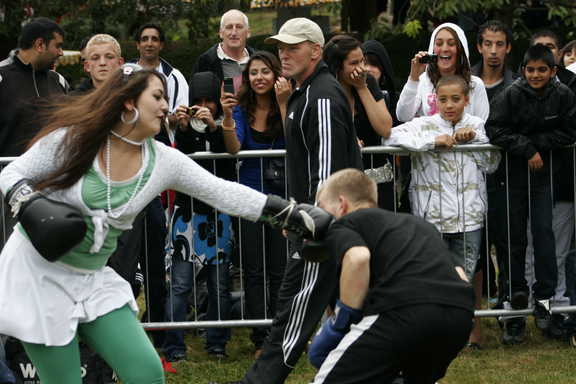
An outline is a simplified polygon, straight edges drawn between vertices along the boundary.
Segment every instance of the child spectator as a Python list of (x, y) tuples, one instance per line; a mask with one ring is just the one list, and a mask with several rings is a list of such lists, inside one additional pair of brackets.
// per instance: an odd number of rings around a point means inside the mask
[(560, 60), (559, 65), (562, 67), (566, 68), (570, 66), (572, 64), (576, 63), (576, 40), (572, 40), (563, 47), (560, 54)]
[(463, 111), (469, 102), (470, 85), (462, 76), (442, 76), (436, 87), (436, 97), (440, 114), (420, 117), (392, 129), (391, 137), (384, 144), (401, 146), (418, 153), (412, 154), (412, 177), (410, 189), (413, 213), (434, 224), (443, 235), (444, 239), (455, 256), (454, 263), (463, 267), (468, 279), (472, 278), (477, 262), (481, 237), (481, 230), (487, 208), (484, 172), (493, 172), (496, 168), (500, 157), (490, 152), (479, 152), (475, 151), (455, 152), (431, 151), (435, 149), (448, 149), (456, 144), (468, 143), (481, 144), (489, 142), (484, 130), (484, 121)]
[[(551, 178), (561, 164), (551, 161), (551, 151), (573, 143), (576, 138), (575, 120), (576, 110), (575, 97), (568, 87), (555, 80), (556, 72), (555, 58), (549, 47), (536, 43), (525, 52), (522, 67), (522, 76), (493, 100), (491, 113), (487, 126), (488, 134), (493, 144), (499, 146), (508, 153), (495, 176), (507, 188), (508, 206), (500, 214), (498, 220), (502, 229), (508, 234), (503, 238), (510, 246), (510, 288), (503, 287), (504, 292), (510, 290), (510, 304), (513, 309), (525, 309), (528, 305), (529, 290), (525, 275), (525, 261), (527, 242), (527, 222), (529, 214), (534, 247), (536, 281), (532, 286), (535, 307), (534, 314), (537, 328), (547, 329), (550, 321), (549, 300), (554, 294), (557, 282), (556, 248), (552, 224), (552, 203)], [(507, 344), (521, 343), (524, 339), (525, 325), (524, 317), (507, 321), (502, 341)]]
[[(177, 192), (171, 228), (170, 238), (173, 248), (171, 271), (171, 288), (167, 298), (166, 311), (167, 321), (185, 321), (190, 293), (196, 287), (197, 281), (206, 278), (208, 294), (208, 303), (207, 320), (229, 320), (231, 306), (229, 264), (234, 241), (231, 217), (214, 209), (201, 201), (190, 197)], [(221, 81), (213, 72), (197, 72), (192, 77), (190, 83), (190, 100), (192, 107), (181, 105), (175, 110), (181, 127), (175, 134), (176, 148), (187, 154), (201, 151), (226, 152), (221, 133), (222, 111), (219, 101)], [(168, 361), (174, 362), (186, 359), (186, 347), (183, 330), (171, 330), (166, 332), (163, 350)], [(218, 358), (226, 358), (225, 348), (230, 334), (229, 328), (208, 328), (206, 332), (206, 341), (205, 348), (207, 353)], [(220, 177), (230, 180), (234, 180), (234, 161), (223, 159), (218, 161), (200, 160), (198, 164)], [(202, 276), (196, 276), (199, 272), (195, 261), (202, 262)]]

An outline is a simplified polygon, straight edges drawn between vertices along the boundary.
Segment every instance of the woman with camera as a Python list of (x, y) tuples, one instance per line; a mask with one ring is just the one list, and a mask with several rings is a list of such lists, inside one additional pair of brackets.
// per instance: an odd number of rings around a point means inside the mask
[(489, 115), (489, 102), (485, 88), (481, 79), (471, 74), (470, 69), (468, 43), (463, 30), (454, 23), (444, 23), (437, 27), (432, 34), (428, 50), (417, 52), (411, 62), (411, 68), (409, 78), (402, 91), (396, 109), (397, 119), (406, 123), (415, 117), (433, 115), (438, 112), (435, 90), (439, 79), (443, 76), (450, 75), (461, 75), (469, 84), (471, 89), (469, 97), (470, 101), (464, 112), (481, 118), (486, 121)]
[[(221, 102), (224, 113), (222, 132), (227, 151), (233, 154), (241, 150), (265, 150), (285, 148), (282, 122), (287, 100), (291, 92), (290, 83), (281, 76), (281, 67), (277, 58), (269, 52), (259, 51), (251, 56), (242, 74), (242, 84), (237, 96), (225, 90)], [(277, 232), (270, 231), (262, 226), (246, 221), (242, 221), (240, 237), (245, 286), (246, 308), (247, 319), (273, 318), (276, 311), (276, 301), (286, 262), (287, 252), (285, 239)], [(285, 188), (284, 158), (269, 157), (261, 159), (253, 158), (242, 159), (239, 169), (239, 182), (259, 191), (284, 196)], [(268, 329), (254, 327), (251, 338), (258, 356)]]

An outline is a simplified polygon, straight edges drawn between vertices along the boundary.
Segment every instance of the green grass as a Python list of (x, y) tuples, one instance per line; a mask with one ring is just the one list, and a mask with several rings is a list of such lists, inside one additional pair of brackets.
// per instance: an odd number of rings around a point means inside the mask
[[(548, 340), (542, 337), (529, 320), (525, 344), (515, 346), (503, 346), (500, 342), (500, 330), (495, 319), (483, 319), (484, 340), (480, 351), (465, 351), (452, 363), (446, 377), (441, 380), (440, 384), (502, 384), (506, 383), (547, 384), (567, 384), (576, 383), (576, 351), (565, 342)], [(232, 339), (227, 348), (228, 359), (221, 361), (214, 360), (203, 351), (203, 339), (192, 335), (192, 330), (188, 336), (188, 361), (173, 364), (177, 370), (177, 374), (167, 374), (167, 384), (206, 384), (210, 381), (223, 382), (240, 379), (253, 361), (253, 349), (249, 339), (249, 329), (234, 329)], [(315, 370), (307, 362), (304, 354), (298, 365), (287, 381), (288, 384), (302, 384), (312, 382)]]

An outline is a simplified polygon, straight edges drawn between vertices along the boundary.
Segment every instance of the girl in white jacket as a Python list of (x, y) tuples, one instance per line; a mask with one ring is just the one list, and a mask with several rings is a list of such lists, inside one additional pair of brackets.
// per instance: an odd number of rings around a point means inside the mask
[(481, 231), (487, 206), (484, 172), (492, 173), (496, 168), (499, 160), (498, 152), (484, 151), (447, 152), (442, 150), (461, 143), (480, 144), (489, 143), (485, 132), (483, 119), (466, 113), (465, 109), (469, 102), (469, 86), (465, 79), (460, 76), (444, 76), (438, 81), (436, 94), (438, 103), (439, 114), (417, 118), (409, 122), (393, 128), (390, 138), (386, 140), (385, 145), (401, 146), (418, 153), (411, 154), (412, 166), (412, 176), (410, 191), (413, 213), (434, 224), (442, 234), (455, 256), (455, 263), (463, 267), (470, 280), (475, 270), (481, 238)]
[[(400, 121), (407, 122), (415, 117), (435, 115), (438, 111), (438, 105), (435, 90), (439, 79), (448, 75), (461, 75), (470, 86), (469, 102), (464, 111), (469, 114), (480, 118), (485, 122), (489, 115), (489, 102), (485, 88), (481, 79), (471, 75), (470, 69), (468, 45), (466, 37), (462, 29), (454, 23), (444, 23), (437, 27), (432, 34), (428, 50), (418, 52), (411, 61), (411, 68), (409, 78), (402, 91), (396, 109), (397, 117)], [(421, 62), (422, 58), (430, 55), (436, 55), (437, 59), (428, 64)]]

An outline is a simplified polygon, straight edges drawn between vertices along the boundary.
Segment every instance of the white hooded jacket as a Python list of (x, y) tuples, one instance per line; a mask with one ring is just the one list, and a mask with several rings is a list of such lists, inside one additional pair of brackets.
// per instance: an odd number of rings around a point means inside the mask
[[(433, 85), (426, 71), (420, 75), (419, 81), (414, 81), (409, 78), (400, 95), (396, 110), (397, 117), (400, 121), (407, 122), (411, 120), (415, 117), (433, 115), (437, 113), (436, 96)], [(471, 76), (471, 81), (470, 100), (469, 105), (465, 107), (465, 112), (478, 117), (485, 121), (489, 118), (489, 102), (483, 81), (479, 78), (475, 76)], [(458, 25), (451, 23), (443, 23), (434, 30), (431, 36), (428, 51), (429, 55), (434, 53), (434, 44), (437, 33), (442, 29), (448, 27), (455, 31), (463, 47), (467, 58), (469, 58), (469, 52), (467, 39), (463, 31)]]
[(412, 173), (410, 192), (413, 213), (434, 224), (441, 233), (456, 233), (473, 231), (482, 228), (487, 208), (487, 197), (484, 173), (492, 173), (497, 169), (500, 158), (499, 151), (434, 151), (436, 136), (447, 134), (452, 136), (458, 129), (468, 127), (474, 129), (476, 137), (466, 144), (487, 144), (488, 140), (484, 127), (484, 121), (477, 117), (464, 113), (463, 117), (456, 125), (444, 119), (438, 114), (416, 118), (409, 122), (393, 128), (390, 136), (383, 145), (401, 146), (411, 151)]

